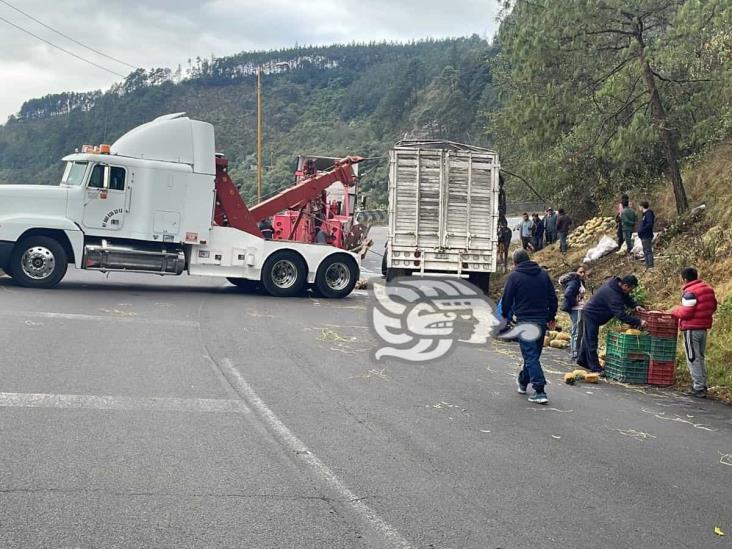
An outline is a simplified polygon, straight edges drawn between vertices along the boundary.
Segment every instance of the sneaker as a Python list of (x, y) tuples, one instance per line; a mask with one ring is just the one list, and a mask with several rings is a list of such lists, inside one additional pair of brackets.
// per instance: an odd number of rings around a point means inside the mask
[(707, 390), (705, 389), (695, 390), (697, 389), (693, 389), (686, 393), (687, 396), (691, 396), (697, 398), (703, 399), (707, 398)]
[(547, 395), (543, 392), (540, 393), (538, 392), (528, 398), (528, 401), (533, 403), (542, 404), (547, 404), (548, 400)]
[(525, 395), (527, 392), (527, 386), (521, 384), (518, 377), (516, 378), (517, 392), (520, 394)]

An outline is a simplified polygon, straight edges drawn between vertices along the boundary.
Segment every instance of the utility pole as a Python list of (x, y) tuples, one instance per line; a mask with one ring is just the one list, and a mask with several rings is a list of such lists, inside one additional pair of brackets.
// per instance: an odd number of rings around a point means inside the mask
[(263, 132), (262, 113), (261, 79), (261, 66), (257, 70), (257, 203), (261, 203), (263, 168), (262, 163), (263, 149), (262, 136)]

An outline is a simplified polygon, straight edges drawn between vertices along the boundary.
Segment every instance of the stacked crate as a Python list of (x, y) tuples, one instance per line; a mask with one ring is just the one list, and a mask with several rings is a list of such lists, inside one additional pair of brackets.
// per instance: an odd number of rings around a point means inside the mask
[(649, 364), (649, 356), (651, 341), (651, 337), (645, 333), (639, 335), (616, 332), (607, 332), (606, 358), (604, 371), (606, 378), (628, 383), (639, 384), (647, 384)]
[(664, 386), (669, 386), (675, 384), (675, 360), (677, 347), (678, 325), (677, 319), (670, 314), (654, 311), (646, 311), (641, 313), (641, 319), (646, 321), (646, 329), (650, 335), (650, 347), (649, 352), (650, 360), (648, 374), (648, 384)]

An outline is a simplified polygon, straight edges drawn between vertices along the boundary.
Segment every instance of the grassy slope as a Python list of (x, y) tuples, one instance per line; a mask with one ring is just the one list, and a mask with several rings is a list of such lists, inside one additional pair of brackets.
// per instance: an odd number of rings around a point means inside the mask
[[(701, 277), (715, 288), (720, 306), (707, 344), (707, 363), (710, 392), (721, 399), (732, 402), (732, 141), (717, 147), (688, 167), (684, 175), (691, 205), (707, 204), (705, 212), (698, 216), (677, 218), (671, 190), (665, 187), (655, 188), (647, 197), (659, 219), (659, 226), (665, 228), (665, 233), (655, 248), (656, 268), (646, 272), (642, 262), (622, 255), (611, 254), (589, 265), (589, 286), (597, 288), (607, 276), (634, 274), (641, 280), (641, 291), (649, 308), (663, 310), (679, 303), (681, 282), (679, 272), (681, 268), (691, 265), (698, 269)], [(566, 255), (560, 255), (556, 244), (534, 255), (534, 260), (548, 268), (554, 279), (580, 264), (588, 248), (571, 248)], [(677, 360), (677, 377), (681, 386), (687, 386), (690, 380), (683, 355), (683, 349), (680, 344)], [(636, 204), (647, 196), (631, 196)], [(560, 323), (569, 326), (569, 320), (560, 318)], [(611, 215), (613, 205), (608, 205), (606, 214)]]

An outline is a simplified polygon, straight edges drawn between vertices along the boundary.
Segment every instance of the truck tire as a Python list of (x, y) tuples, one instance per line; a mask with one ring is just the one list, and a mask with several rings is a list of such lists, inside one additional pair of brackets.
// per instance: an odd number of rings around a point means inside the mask
[(490, 273), (470, 272), (472, 273), (468, 273), (468, 281), (477, 287), (486, 295), (488, 295), (490, 286)]
[(52, 288), (60, 282), (66, 273), (68, 265), (68, 256), (63, 246), (55, 239), (45, 236), (29, 236), (17, 243), (11, 255), (9, 270), (14, 280), (21, 286), (36, 288)]
[(342, 298), (350, 294), (354, 288), (359, 278), (359, 268), (356, 262), (352, 257), (342, 254), (335, 254), (324, 259), (317, 271), (315, 282), (316, 290), (320, 296), (331, 299)]
[(290, 250), (282, 250), (272, 254), (266, 261), (262, 269), (262, 284), (269, 294), (276, 297), (291, 297), (303, 294), (307, 279), (307, 265), (300, 255)]
[(260, 282), (256, 280), (229, 277), (227, 280), (238, 288), (246, 292), (253, 292), (259, 288)]
[(411, 270), (402, 268), (388, 268), (385, 275), (386, 281), (389, 282), (396, 278), (402, 277), (411, 276), (412, 272)]

